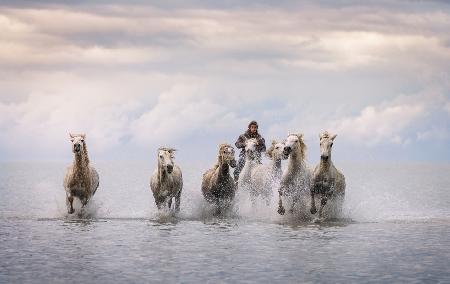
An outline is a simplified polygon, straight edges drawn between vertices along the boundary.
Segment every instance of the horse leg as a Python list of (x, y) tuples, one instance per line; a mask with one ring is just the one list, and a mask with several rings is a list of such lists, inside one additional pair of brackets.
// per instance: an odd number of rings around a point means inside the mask
[(319, 219), (323, 218), (322, 217), (322, 212), (324, 207), (327, 203), (327, 198), (326, 196), (322, 196), (321, 203), (319, 209)]
[(70, 214), (74, 213), (73, 202), (73, 198), (74, 200), (73, 196), (70, 195), (66, 197), (66, 202), (68, 209), (68, 213)]
[(86, 197), (84, 197), (81, 199), (80, 200), (82, 204), (82, 208), (84, 208), (87, 204), (89, 199)]
[(252, 207), (256, 207), (257, 203), (257, 195), (253, 192), (250, 193), (250, 198), (252, 205)]
[(282, 194), (281, 189), (280, 187), (279, 194), (279, 201), (278, 212), (277, 210), (278, 214), (283, 215), (285, 214), (285, 209), (282, 202)]
[(175, 200), (175, 211), (178, 212), (180, 211), (181, 195), (181, 191), (176, 195)]
[(237, 184), (239, 177), (239, 175), (244, 166), (245, 162), (245, 158), (240, 156), (236, 167), (235, 168), (233, 173), (234, 175), (234, 179)]
[(311, 214), (315, 214), (317, 211), (315, 204), (315, 197), (314, 190), (312, 190), (311, 193), (311, 206), (310, 210)]
[(172, 197), (169, 197), (167, 201), (169, 211), (171, 209), (172, 203)]
[(270, 194), (267, 194), (265, 197), (265, 202), (267, 207), (269, 207), (271, 202), (271, 198)]
[(215, 206), (215, 211), (214, 215), (217, 216), (221, 215), (222, 211), (221, 208), (222, 210), (221, 206), (222, 207), (221, 203), (218, 201), (214, 202), (216, 203)]
[(339, 196), (339, 195), (335, 197), (333, 201), (333, 205), (334, 209), (333, 213), (333, 217), (338, 218), (342, 218), (343, 204), (344, 200), (343, 196)]
[(292, 214), (294, 213), (294, 209), (296, 204), (297, 203), (299, 198), (298, 197), (295, 193), (292, 199), (292, 204), (290, 210), (288, 211)]
[(162, 209), (162, 205), (164, 202), (160, 199), (157, 197), (155, 197), (155, 202), (158, 210), (161, 210)]

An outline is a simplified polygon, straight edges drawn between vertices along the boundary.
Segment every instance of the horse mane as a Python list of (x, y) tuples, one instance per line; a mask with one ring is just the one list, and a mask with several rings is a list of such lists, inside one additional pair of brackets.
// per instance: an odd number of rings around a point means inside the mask
[(275, 148), (275, 146), (278, 142), (279, 141), (273, 140), (271, 145), (267, 151), (266, 152), (266, 156), (270, 158), (271, 159), (273, 159), (273, 152)]
[(90, 191), (91, 189), (91, 183), (89, 161), (87, 146), (85, 141), (82, 142), (83, 146), (83, 149), (81, 153), (81, 158), (80, 160), (75, 156), (73, 164), (72, 173), (74, 176), (70, 183), (75, 183), (79, 181), (78, 178), (79, 178), (83, 179), (86, 183), (87, 190)]
[(307, 159), (306, 158), (307, 145), (305, 143), (303, 139), (303, 135), (300, 137), (299, 137), (301, 152), (302, 161), (303, 160)]
[(83, 149), (84, 151), (82, 153), (83, 158), (87, 166), (88, 165), (89, 165), (90, 160), (89, 162), (88, 152), (87, 148), (86, 143), (85, 141), (81, 142), (83, 143)]
[(225, 148), (232, 148), (232, 146), (230, 144), (226, 143), (223, 143), (219, 144), (219, 152), (217, 158), (217, 162), (214, 166), (213, 169), (217, 169), (218, 168), (220, 163), (222, 150)]
[(160, 147), (159, 146), (158, 151), (163, 150), (161, 151), (166, 151), (172, 154), (173, 152), (177, 151), (176, 149), (168, 147)]
[(325, 138), (330, 138), (330, 134), (326, 131), (322, 132), (320, 135), (320, 139)]
[(294, 135), (298, 137), (299, 140), (301, 153), (300, 153), (302, 160), (304, 160), (306, 159), (306, 155), (307, 147), (305, 143), (303, 137), (305, 136), (301, 133), (289, 133), (288, 136)]
[(220, 151), (225, 148), (232, 148), (232, 146), (230, 144), (226, 143), (222, 143), (220, 144), (219, 145), (219, 151)]

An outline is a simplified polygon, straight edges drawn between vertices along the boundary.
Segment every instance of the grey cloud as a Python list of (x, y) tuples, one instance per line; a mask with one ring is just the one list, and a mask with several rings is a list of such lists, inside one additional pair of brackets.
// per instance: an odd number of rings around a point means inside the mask
[[(314, 154), (317, 133), (327, 127), (341, 128), (343, 136), (340, 155), (359, 158), (368, 152), (367, 144), (352, 138), (352, 124), (377, 128), (404, 118), (399, 100), (402, 95), (411, 98), (434, 89), (442, 96), (419, 100), (412, 106), (406, 103), (405, 122), (402, 127), (383, 130), (369, 150), (372, 156), (385, 156), (396, 151), (413, 151), (403, 141), (411, 141), (412, 145), (434, 143), (433, 136), (439, 135), (441, 143), (448, 143), (448, 136), (440, 134), (440, 129), (448, 129), (448, 123), (442, 123), (448, 116), (448, 85), (448, 69), (450, 58), (447, 31), (450, 27), (450, 14), (446, 6), (436, 2), (430, 4), (386, 1), (357, 2), (344, 0), (337, 5), (330, 1), (312, 2), (236, 2), (165, 2), (161, 4), (137, 2), (61, 2), (42, 2), (38, 4), (22, 1), (13, 6), (4, 1), (0, 7), (0, 28), (2, 35), (0, 42), (0, 130), (0, 145), (2, 158), (25, 158), (38, 156), (26, 147), (27, 142), (38, 136), (39, 157), (66, 157), (66, 133), (70, 130), (88, 132), (91, 151), (104, 158), (139, 158), (161, 143), (183, 148), (194, 155), (202, 148), (202, 155), (215, 157), (217, 143), (232, 142), (251, 119), (259, 120), (265, 139), (282, 138), (290, 131), (305, 132)], [(447, 106), (445, 111), (426, 105), (427, 99)], [(431, 125), (436, 125), (436, 131), (426, 131)], [(366, 113), (373, 110), (375, 119)], [(419, 154), (410, 152), (412, 159)], [(389, 116), (393, 109), (399, 111)], [(431, 116), (427, 112), (440, 113)]]

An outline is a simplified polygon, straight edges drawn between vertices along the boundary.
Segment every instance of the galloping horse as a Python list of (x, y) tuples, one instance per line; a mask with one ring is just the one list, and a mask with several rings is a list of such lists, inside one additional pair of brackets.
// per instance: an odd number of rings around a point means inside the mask
[(230, 172), (230, 167), (234, 168), (236, 165), (236, 161), (234, 155), (234, 150), (232, 146), (228, 144), (221, 144), (219, 147), (218, 160), (217, 164), (212, 168), (208, 170), (204, 173), (201, 187), (204, 198), (210, 203), (214, 204), (219, 208), (228, 208), (233, 200), (235, 195), (236, 188), (236, 184)]
[(306, 152), (306, 145), (303, 139), (303, 134), (289, 134), (285, 141), (284, 149), (283, 152), (285, 156), (289, 157), (288, 162), (288, 166), (282, 176), (279, 191), (279, 204), (278, 213), (284, 216), (285, 210), (283, 204), (283, 198), (287, 201), (291, 202), (290, 212), (293, 213), (297, 204), (303, 205), (304, 199), (308, 194), (310, 185), (310, 178), (311, 174), (305, 162)]
[(181, 168), (173, 163), (175, 149), (162, 147), (158, 149), (158, 154), (157, 159), (158, 163), (157, 167), (152, 176), (150, 182), (150, 187), (153, 193), (153, 194), (157, 208), (160, 209), (164, 206), (167, 206), (170, 210), (172, 203), (172, 199), (175, 199), (175, 210), (177, 213), (180, 209), (181, 195), (183, 184)]
[(77, 197), (81, 202), (84, 207), (95, 193), (99, 185), (99, 176), (96, 170), (89, 165), (89, 159), (85, 139), (85, 134), (69, 134), (72, 145), (72, 151), (74, 155), (73, 165), (68, 167), (66, 173), (63, 184), (66, 192), (66, 202), (69, 214), (74, 213), (73, 203), (74, 197)]
[(345, 190), (346, 184), (344, 175), (339, 171), (336, 168), (331, 160), (331, 151), (333, 144), (333, 142), (337, 135), (331, 135), (326, 131), (319, 135), (321, 156), (320, 162), (316, 167), (313, 173), (311, 188), (311, 214), (315, 214), (317, 211), (315, 204), (315, 195), (319, 195), (321, 199), (319, 210), (319, 219), (322, 219), (323, 210), (329, 199), (331, 204), (330, 209), (332, 217), (339, 217), (341, 212), (345, 194)]

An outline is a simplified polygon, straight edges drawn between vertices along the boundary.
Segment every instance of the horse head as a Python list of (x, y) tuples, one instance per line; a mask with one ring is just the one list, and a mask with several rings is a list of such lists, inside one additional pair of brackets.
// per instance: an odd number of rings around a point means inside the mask
[(325, 161), (327, 161), (331, 156), (331, 152), (333, 144), (334, 139), (336, 138), (337, 134), (332, 135), (330, 134), (326, 131), (325, 131), (320, 134), (319, 133), (320, 145), (321, 159)]
[(86, 146), (85, 141), (85, 134), (75, 134), (69, 133), (71, 144), (72, 142), (72, 151), (77, 155), (81, 154), (85, 149)]
[(306, 154), (306, 145), (304, 142), (303, 138), (303, 134), (289, 134), (286, 139), (284, 143), (284, 145), (283, 154), (285, 158), (294, 153), (300, 154), (301, 157), (304, 158)]
[(284, 155), (284, 142), (279, 142), (273, 139), (272, 144), (267, 151), (266, 154), (269, 158), (276, 161), (279, 160), (287, 159), (287, 157), (288, 156)]
[(227, 144), (222, 144), (220, 145), (219, 146), (219, 163), (224, 163), (234, 168), (235, 167), (236, 167), (235, 153), (234, 149), (231, 145)]
[(176, 150), (172, 148), (160, 147), (158, 150), (158, 165), (161, 169), (166, 170), (169, 174), (172, 173), (174, 165), (173, 158), (174, 160), (174, 153)]

